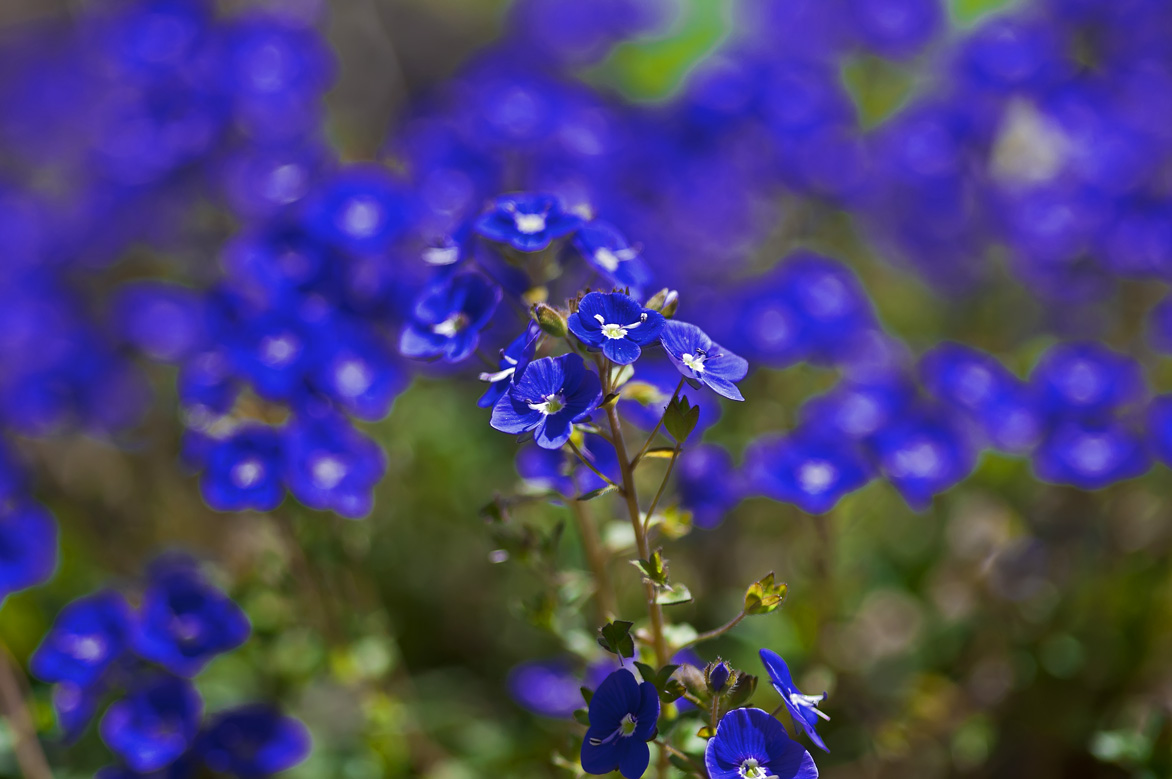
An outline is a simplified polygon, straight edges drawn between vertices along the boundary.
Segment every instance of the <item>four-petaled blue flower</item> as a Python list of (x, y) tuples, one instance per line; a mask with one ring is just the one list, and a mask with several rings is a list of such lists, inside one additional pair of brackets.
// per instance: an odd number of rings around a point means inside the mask
[(743, 396), (734, 383), (744, 378), (749, 370), (747, 361), (717, 344), (698, 327), (688, 323), (671, 320), (664, 325), (661, 336), (661, 342), (669, 357), (686, 380), (693, 386), (705, 385), (724, 397), (743, 402)]
[(536, 321), (531, 321), (525, 331), (500, 352), (499, 371), (492, 373), (482, 373), (479, 378), (490, 383), (489, 387), (478, 401), (478, 406), (482, 408), (490, 408), (496, 404), (509, 388), (515, 374), (522, 372), (534, 355), (541, 332)]
[(589, 727), (583, 741), (580, 758), (583, 770), (594, 775), (607, 774), (617, 768), (625, 779), (639, 779), (647, 769), (651, 753), (646, 742), (655, 736), (660, 709), (659, 697), (654, 685), (648, 682), (638, 683), (632, 673), (625, 669), (619, 669), (610, 674), (596, 690), (589, 705)]
[(490, 209), (480, 216), (475, 224), (476, 232), (492, 241), (506, 243), (523, 252), (534, 252), (547, 248), (553, 240), (566, 236), (579, 228), (584, 221), (581, 217), (565, 210), (559, 200), (553, 195), (537, 193), (518, 193), (498, 197)]
[(57, 564), (58, 535), (57, 526), (51, 514), (40, 506), (32, 502), (22, 501), (0, 508), (0, 603), (9, 594), (45, 582), (52, 574)]
[(572, 353), (555, 358), (543, 358), (531, 362), (520, 376), (514, 376), (514, 383), (492, 409), (491, 427), (506, 433), (518, 434), (533, 431), (537, 445), (549, 449), (560, 448), (569, 440), (573, 424), (583, 419), (596, 408), (602, 397), (600, 381), (594, 373), (587, 370), (581, 357)]
[(251, 628), (245, 613), (227, 596), (204, 579), (193, 560), (183, 557), (175, 557), (158, 561), (152, 570), (149, 585), (143, 597), (137, 629), (133, 638), (134, 651), (141, 657), (156, 663), (181, 676), (195, 677), (215, 656), (244, 644)]
[(250, 424), (241, 427), (226, 438), (215, 443), (206, 454), (206, 468), (201, 479), (201, 490), (208, 505), (217, 511), (237, 511), (248, 509), (271, 511), (281, 503), (285, 495), (282, 472), (284, 446), (282, 437), (277, 431), (262, 425)]
[(440, 357), (449, 362), (459, 362), (470, 356), (478, 345), (480, 332), (493, 316), (501, 296), (500, 289), (479, 275), (472, 273), (461, 273), (426, 290), (415, 304), (413, 320), (403, 330), (399, 344), (400, 352), (406, 357), (427, 359)]
[(858, 445), (849, 439), (833, 433), (826, 436), (813, 435), (809, 429), (800, 429), (785, 437), (762, 437), (752, 444), (746, 455), (752, 486), (774, 500), (791, 503), (810, 514), (822, 514), (832, 509), (843, 496), (865, 485), (872, 477), (873, 470)]
[(626, 365), (635, 362), (641, 354), (641, 347), (654, 343), (659, 337), (666, 321), (660, 312), (644, 308), (634, 299), (622, 293), (607, 293), (591, 292), (583, 297), (578, 306), (578, 310), (570, 315), (567, 323), (570, 331), (581, 341), (591, 347), (600, 349), (607, 359), (617, 364)]
[(89, 686), (99, 679), (105, 670), (123, 654), (130, 634), (132, 615), (130, 608), (122, 595), (112, 591), (103, 591), (75, 600), (60, 611), (52, 627), (30, 659), (30, 670), (40, 680), (55, 683), (67, 682), (84, 687)]
[(387, 471), (386, 454), (378, 444), (357, 430), (343, 416), (332, 414), (316, 417), (306, 414), (295, 419), (288, 428), (285, 464), (285, 481), (294, 497), (310, 508), (333, 511), (347, 518), (358, 519), (366, 516), (372, 511), (374, 503), (373, 489)]
[(760, 649), (759, 655), (770, 678), (771, 683), (780, 696), (791, 715), (795, 724), (802, 728), (813, 743), (821, 749), (828, 751), (822, 739), (816, 731), (815, 727), (819, 719), (830, 719), (827, 715), (817, 708), (817, 704), (826, 699), (826, 692), (819, 695), (805, 695), (799, 691), (793, 681), (787, 665), (778, 654), (768, 649)]
[(277, 710), (265, 704), (253, 704), (218, 713), (206, 727), (196, 744), (196, 752), (200, 754), (207, 766), (218, 773), (248, 779), (262, 779), (288, 769), (304, 760), (309, 754), (312, 742), (308, 729), (297, 719), (283, 715)]
[(730, 711), (721, 718), (715, 735), (708, 742), (705, 752), (705, 765), (710, 779), (816, 779), (819, 774), (812, 757), (806, 749), (790, 738), (783, 725), (768, 713), (756, 708), (738, 708)]
[(203, 706), (200, 696), (190, 681), (169, 675), (158, 675), (141, 678), (127, 696), (110, 705), (102, 719), (98, 730), (105, 744), (122, 759), (128, 767), (139, 773), (147, 773), (165, 768), (185, 753), (197, 734)]
[(594, 221), (581, 227), (574, 237), (573, 244), (590, 266), (602, 274), (617, 286), (630, 288), (633, 294), (640, 295), (651, 282), (651, 273), (646, 264), (639, 256), (639, 249), (630, 245), (626, 239), (614, 226), (602, 221)]

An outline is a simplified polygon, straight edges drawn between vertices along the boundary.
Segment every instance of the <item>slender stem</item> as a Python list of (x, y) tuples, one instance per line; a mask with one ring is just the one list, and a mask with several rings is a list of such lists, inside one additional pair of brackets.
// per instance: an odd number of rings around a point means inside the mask
[[(640, 558), (646, 560), (650, 556), (647, 539), (643, 529), (638, 503), (637, 493), (630, 461), (627, 454), (620, 421), (613, 402), (606, 409), (611, 429), (623, 483), (622, 487)], [(656, 601), (656, 593), (654, 585), (649, 581), (645, 581), (644, 585), (657, 663), (660, 666), (666, 665), (670, 658), (664, 634), (664, 624), (662, 608)]]
[(677, 443), (665, 474), (651, 505), (646, 513), (646, 518), (644, 521), (644, 532), (646, 535), (649, 531), (651, 519), (663, 494), (681, 450), (681, 446)]
[(53, 774), (36, 734), (34, 723), (22, 692), (15, 661), (5, 646), (0, 643), (0, 714), (8, 721), (14, 736), (14, 750), (18, 766), (25, 779), (52, 779)]
[(587, 466), (592, 472), (608, 484), (620, 490), (624, 489), (620, 485), (616, 484), (589, 461), (576, 445), (571, 438), (567, 443), (573, 452), (583, 464)]
[(714, 629), (698, 635), (694, 638), (681, 646), (681, 650), (718, 637), (731, 630), (744, 619), (746, 615), (743, 609), (739, 614), (723, 626)]
[(653, 742), (658, 745), (665, 754), (669, 753), (677, 756), (686, 761), (698, 772), (707, 777), (706, 769), (691, 756), (681, 751), (673, 746), (668, 742), (657, 739)]
[(596, 585), (595, 598), (600, 622), (605, 623), (616, 611), (616, 601), (607, 570), (607, 557), (601, 541), (597, 527), (584, 502), (570, 500), (569, 505), (576, 521), (586, 557)]
[[(663, 423), (663, 420), (666, 415), (666, 406), (665, 412), (657, 422), (639, 452), (632, 461), (633, 465), (637, 464), (645, 454), (654, 440), (657, 432)], [(672, 405), (675, 401), (684, 383), (684, 378), (681, 377), (673, 394), (672, 398), (668, 401), (668, 406)]]

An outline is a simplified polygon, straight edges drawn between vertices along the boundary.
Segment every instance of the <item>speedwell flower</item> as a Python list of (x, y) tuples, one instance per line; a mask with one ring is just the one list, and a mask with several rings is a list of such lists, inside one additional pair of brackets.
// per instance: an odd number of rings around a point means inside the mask
[(584, 738), (580, 757), (583, 770), (594, 775), (607, 774), (617, 768), (625, 779), (639, 779), (649, 766), (650, 752), (646, 742), (655, 736), (660, 709), (659, 697), (654, 685), (648, 682), (638, 683), (632, 673), (624, 668), (611, 673), (596, 690), (589, 705), (589, 717), (590, 725)]
[(567, 323), (570, 331), (581, 341), (591, 347), (600, 349), (609, 361), (622, 365), (631, 364), (639, 358), (642, 347), (655, 342), (659, 337), (666, 321), (662, 314), (656, 311), (644, 308), (634, 299), (622, 293), (608, 293), (590, 292), (580, 302), (577, 311), (569, 316)]
[(180, 758), (187, 750), (197, 734), (203, 707), (202, 699), (190, 681), (162, 674), (145, 677), (138, 681), (128, 696), (112, 704), (103, 716), (99, 728), (100, 735), (109, 748), (119, 756), (129, 768), (139, 773), (148, 773), (162, 769)]
[(517, 434), (534, 431), (534, 438), (539, 446), (549, 449), (559, 448), (569, 440), (573, 423), (586, 417), (601, 401), (601, 385), (597, 375), (587, 370), (581, 356), (568, 354), (557, 358), (544, 358), (531, 362), (519, 376), (514, 376), (514, 382), (493, 409), (491, 421), (492, 427), (503, 432)]
[(828, 716), (817, 708), (817, 704), (826, 699), (825, 691), (820, 695), (805, 695), (796, 688), (787, 665), (778, 654), (768, 649), (760, 649), (759, 654), (769, 676), (774, 689), (778, 692), (791, 715), (795, 724), (803, 729), (812, 742), (824, 751), (828, 751), (822, 739), (816, 731), (815, 727), (819, 718), (829, 720)]
[(717, 344), (697, 326), (688, 323), (671, 320), (664, 325), (660, 340), (669, 357), (691, 386), (705, 385), (724, 397), (743, 402), (743, 396), (734, 383), (744, 378), (748, 371), (747, 361)]
[(739, 708), (728, 712), (719, 722), (715, 736), (709, 740), (705, 752), (705, 765), (710, 779), (816, 779), (819, 774), (810, 753), (790, 737), (781, 723), (764, 711), (753, 708)]
[(576, 234), (573, 241), (574, 246), (592, 267), (618, 286), (628, 287), (637, 294), (646, 288), (651, 280), (651, 273), (645, 262), (640, 258), (638, 247), (632, 247), (621, 233), (610, 224), (602, 221), (594, 221), (583, 226)]
[(311, 738), (307, 728), (297, 719), (283, 715), (277, 710), (265, 704), (250, 704), (217, 714), (206, 727), (196, 743), (196, 752), (200, 754), (207, 765), (215, 771), (245, 779), (262, 779), (286, 770), (303, 761), (310, 754)]
[(536, 321), (531, 321), (525, 331), (500, 352), (499, 370), (494, 373), (481, 373), (480, 380), (489, 382), (489, 387), (478, 401), (478, 406), (482, 408), (490, 408), (496, 404), (505, 393), (510, 385), (515, 374), (522, 371), (533, 357), (541, 331)]
[(123, 654), (128, 640), (132, 618), (130, 608), (121, 594), (110, 591), (102, 591), (73, 601), (59, 613), (52, 627), (30, 659), (30, 669), (37, 678), (49, 682), (69, 682), (85, 687), (96, 681), (110, 665)]
[(493, 241), (509, 244), (519, 251), (532, 252), (547, 248), (553, 240), (566, 236), (580, 227), (583, 221), (581, 217), (565, 210), (559, 200), (553, 195), (534, 193), (518, 193), (499, 197), (494, 201), (493, 206), (478, 218), (475, 224), (476, 232)]
[(463, 273), (426, 290), (415, 304), (413, 320), (403, 331), (400, 340), (400, 351), (405, 356), (413, 358), (433, 358), (442, 356), (447, 362), (459, 362), (472, 354), (478, 345), (480, 332), (491, 318), (501, 297), (500, 289), (480, 276), (472, 273)]

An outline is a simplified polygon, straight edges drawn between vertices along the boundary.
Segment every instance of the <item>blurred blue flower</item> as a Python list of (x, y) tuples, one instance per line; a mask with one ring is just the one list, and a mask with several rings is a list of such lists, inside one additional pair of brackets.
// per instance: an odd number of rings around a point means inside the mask
[(640, 248), (631, 246), (624, 236), (611, 224), (598, 219), (582, 226), (575, 235), (573, 241), (574, 246), (592, 268), (618, 287), (627, 287), (633, 297), (641, 297), (651, 282), (651, 271), (639, 256)]
[(111, 704), (102, 718), (99, 729), (103, 742), (135, 772), (146, 773), (163, 769), (181, 757), (192, 743), (198, 731), (203, 704), (199, 695), (189, 680), (165, 675), (142, 676), (125, 697)]
[(269, 427), (256, 424), (246, 424), (235, 430), (227, 437), (215, 443), (206, 453), (200, 487), (205, 500), (210, 507), (218, 511), (241, 511), (247, 509), (270, 511), (278, 507), (285, 497), (285, 491), (283, 480), (284, 439), (279, 432)]
[(59, 612), (51, 628), (29, 660), (30, 671), (39, 679), (52, 683), (69, 682), (78, 687), (88, 687), (97, 681), (110, 666), (122, 656), (128, 645), (131, 631), (132, 613), (124, 597), (114, 591), (102, 591), (74, 600)]
[(1089, 490), (1098, 489), (1111, 484), (1140, 476), (1151, 468), (1152, 460), (1142, 436), (1121, 423), (1072, 420), (1059, 423), (1051, 430), (1033, 453), (1033, 468), (1037, 478), (1050, 483), (1067, 484)]
[(618, 292), (609, 293), (591, 292), (584, 296), (579, 303), (577, 311), (570, 314), (567, 323), (570, 331), (583, 343), (590, 347), (601, 350), (609, 361), (622, 365), (631, 364), (639, 358), (643, 347), (652, 344), (658, 339), (666, 321), (660, 312), (644, 308), (633, 298)]
[(305, 222), (312, 233), (327, 243), (359, 253), (375, 253), (383, 251), (411, 225), (410, 201), (404, 186), (395, 179), (387, 168), (373, 165), (353, 165), (344, 168), (322, 183), (307, 199)]
[(139, 611), (139, 618), (133, 637), (133, 647), (136, 654), (181, 676), (194, 677), (215, 657), (244, 643), (251, 629), (248, 619), (238, 605), (204, 578), (194, 561), (183, 556), (163, 557), (153, 565)]
[(901, 58), (916, 55), (941, 29), (945, 20), (942, 0), (851, 0), (843, 12), (847, 15), (856, 35), (865, 46), (878, 53), (890, 57)]
[(61, 681), (52, 686), (51, 701), (65, 743), (73, 743), (83, 734), (97, 714), (99, 708), (109, 691), (107, 683), (101, 681), (84, 687), (70, 681)]
[(575, 710), (583, 706), (583, 698), (580, 689), (582, 681), (566, 661), (557, 659), (522, 662), (509, 671), (506, 681), (507, 688), (515, 701), (524, 708), (541, 716), (561, 719), (570, 717)]
[(6, 502), (0, 509), (0, 603), (11, 593), (44, 583), (51, 577), (56, 569), (58, 557), (58, 529), (54, 517), (40, 505), (26, 501)]
[(829, 720), (828, 716), (818, 709), (818, 704), (826, 699), (825, 691), (820, 695), (805, 695), (796, 688), (786, 662), (776, 653), (768, 649), (761, 649), (758, 654), (769, 676), (771, 684), (781, 697), (795, 724), (801, 728), (815, 745), (824, 751), (828, 751), (822, 739), (815, 730), (819, 719)]
[(1145, 399), (1147, 390), (1139, 364), (1133, 359), (1096, 342), (1059, 343), (1046, 351), (1030, 375), (1030, 383), (1037, 393), (1043, 409), (1047, 414), (1062, 418), (1074, 417), (1086, 419), (1097, 419), (1106, 417), (1138, 404)]
[(679, 496), (681, 506), (692, 512), (694, 525), (706, 529), (716, 528), (724, 518), (743, 498), (744, 488), (740, 474), (736, 471), (730, 453), (719, 445), (703, 444), (685, 449), (678, 459), (676, 469)]
[(524, 332), (516, 338), (504, 349), (500, 353), (499, 370), (494, 373), (483, 373), (479, 375), (480, 380), (489, 382), (489, 387), (478, 401), (477, 405), (481, 408), (492, 408), (507, 391), (516, 374), (522, 373), (533, 357), (541, 334), (540, 328), (535, 321), (531, 321)]
[(262, 779), (291, 768), (306, 759), (310, 752), (312, 744), (309, 731), (299, 720), (286, 716), (266, 704), (251, 704), (215, 714), (205, 726), (194, 748), (209, 768), (216, 772), (244, 779)]
[(1166, 465), (1172, 467), (1172, 395), (1161, 395), (1154, 398), (1148, 406), (1146, 417), (1146, 426), (1150, 448), (1155, 456)]
[(307, 415), (297, 416), (289, 426), (286, 439), (285, 482), (293, 496), (311, 508), (333, 511), (345, 517), (355, 519), (365, 517), (372, 511), (374, 502), (373, 490), (385, 473), (387, 465), (386, 456), (378, 444), (358, 431), (346, 419), (330, 414), (317, 418)]
[(520, 251), (532, 252), (544, 249), (553, 241), (576, 231), (584, 221), (580, 216), (564, 210), (558, 198), (552, 195), (536, 193), (519, 193), (498, 197), (491, 208), (479, 217), (475, 223), (476, 232), (492, 241), (508, 244)]
[[(516, 455), (516, 467), (519, 475), (531, 489), (555, 491), (566, 497), (584, 494), (603, 487), (606, 483), (574, 455), (563, 449), (547, 449), (534, 444), (521, 447)], [(613, 445), (603, 437), (592, 433), (583, 434), (579, 449), (590, 463), (615, 483), (620, 483), (621, 477), (616, 452)]]
[(809, 514), (822, 514), (833, 508), (842, 497), (866, 485), (873, 477), (873, 469), (856, 443), (849, 439), (838, 439), (820, 436), (809, 430), (799, 429), (786, 436), (768, 436), (757, 439), (746, 452), (745, 458), (750, 484), (756, 490), (775, 500), (793, 504)]
[(744, 378), (748, 371), (748, 363), (742, 358), (715, 343), (697, 326), (675, 320), (668, 320), (662, 329), (661, 342), (668, 356), (687, 382), (696, 388), (703, 384), (724, 397), (743, 402), (743, 396), (734, 383)]
[(651, 754), (646, 742), (655, 737), (660, 709), (659, 697), (654, 685), (649, 682), (637, 683), (633, 674), (625, 669), (619, 669), (610, 674), (594, 693), (589, 706), (590, 725), (584, 738), (580, 756), (583, 770), (589, 774), (602, 775), (618, 769), (625, 779), (640, 779), (648, 767)]
[(976, 447), (965, 427), (946, 415), (929, 409), (912, 412), (877, 433), (871, 442), (882, 473), (900, 493), (911, 508), (920, 511), (929, 507), (933, 497), (959, 483), (971, 473), (976, 463)]
[(868, 439), (896, 419), (914, 398), (915, 388), (901, 377), (877, 381), (842, 381), (828, 392), (808, 399), (799, 409), (800, 427), (814, 431), (820, 436), (830, 438), (840, 437), (859, 441)]
[(305, 322), (291, 312), (282, 309), (267, 312), (243, 322), (241, 328), (229, 345), (232, 361), (237, 371), (248, 379), (259, 395), (270, 400), (290, 400), (304, 394), (307, 389), (305, 379), (311, 364), (310, 331)]
[(206, 315), (199, 295), (193, 291), (176, 284), (152, 281), (124, 283), (116, 292), (112, 306), (114, 323), (123, 338), (154, 360), (169, 362), (181, 361), (203, 345), (207, 336), (204, 319)]
[(440, 357), (449, 362), (458, 362), (470, 356), (478, 345), (480, 332), (491, 319), (501, 297), (501, 290), (476, 273), (463, 273), (425, 289), (415, 305), (412, 320), (403, 330), (399, 344), (400, 351), (405, 356), (413, 358), (433, 358)]
[(376, 332), (372, 333), (363, 320), (346, 318), (322, 329), (313, 339), (313, 365), (308, 376), (312, 386), (337, 404), (340, 409), (361, 420), (374, 421), (384, 418), (390, 411), (395, 397), (406, 388), (408, 378), (402, 365), (396, 362), (383, 338)]
[(569, 354), (554, 358), (542, 358), (531, 362), (520, 376), (515, 376), (513, 384), (492, 410), (491, 427), (506, 433), (519, 434), (534, 431), (534, 438), (538, 445), (547, 449), (558, 449), (569, 440), (573, 424), (587, 417), (601, 401), (601, 384), (596, 374), (587, 370), (581, 357), (575, 354)]
[(715, 735), (708, 741), (705, 750), (705, 766), (710, 779), (816, 779), (819, 774), (812, 757), (808, 751), (790, 738), (783, 725), (768, 713), (756, 708), (738, 708), (727, 712), (719, 721)]

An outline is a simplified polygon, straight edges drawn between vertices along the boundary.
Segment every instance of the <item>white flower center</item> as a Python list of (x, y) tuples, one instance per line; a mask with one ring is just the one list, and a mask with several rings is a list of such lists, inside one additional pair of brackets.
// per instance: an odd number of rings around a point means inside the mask
[(518, 231), (525, 234), (530, 235), (542, 232), (546, 229), (546, 214), (530, 214), (517, 212), (514, 215), (515, 224)]
[(253, 486), (261, 477), (264, 471), (263, 465), (257, 458), (250, 458), (236, 464), (231, 470), (231, 478), (234, 484), (243, 489)]
[(376, 233), (382, 220), (382, 207), (377, 201), (367, 197), (359, 197), (351, 200), (345, 208), (341, 216), (341, 225), (346, 232), (353, 236), (363, 238), (372, 236)]
[(604, 247), (598, 249), (594, 255), (595, 262), (602, 268), (609, 272), (614, 272), (617, 268), (621, 260), (613, 251)]
[(316, 459), (311, 467), (312, 478), (315, 485), (322, 489), (329, 490), (335, 487), (345, 476), (347, 472), (347, 466), (337, 458), (330, 456), (324, 456)]
[(565, 407), (565, 400), (560, 394), (551, 394), (546, 396), (543, 402), (528, 404), (531, 409), (536, 410), (547, 416), (557, 413)]
[(430, 265), (443, 266), (454, 264), (459, 259), (460, 249), (456, 246), (441, 246), (439, 247), (429, 247), (424, 250), (423, 255), (423, 260)]
[(366, 364), (358, 360), (351, 359), (344, 362), (338, 367), (336, 374), (336, 384), (339, 391), (347, 397), (357, 397), (369, 389), (373, 382), (372, 372)]
[(633, 734), (637, 726), (637, 721), (633, 714), (627, 713), (620, 722), (621, 737), (628, 737)]
[(625, 338), (629, 330), (637, 328), (648, 318), (645, 313), (640, 315), (640, 320), (636, 322), (624, 325), (613, 323), (607, 323), (602, 315), (596, 313), (594, 317), (600, 324), (602, 333), (607, 339), (617, 340)]
[(289, 363), (299, 351), (300, 345), (296, 337), (288, 334), (277, 336), (272, 336), (264, 338), (261, 343), (260, 354), (262, 362), (271, 367), (280, 367)]
[(913, 443), (894, 453), (890, 469), (891, 474), (897, 477), (926, 478), (934, 478), (941, 474), (945, 465), (942, 454), (934, 443), (924, 440)]
[(798, 470), (797, 481), (802, 490), (808, 494), (816, 495), (826, 491), (833, 483), (838, 474), (836, 469), (831, 463), (821, 460), (811, 460), (802, 464)]
[(463, 312), (458, 312), (451, 315), (443, 321), (433, 326), (433, 332), (439, 335), (447, 337), (453, 337), (466, 327), (469, 321), (467, 316)]
[(739, 775), (745, 779), (778, 779), (777, 775), (769, 774), (766, 768), (762, 767), (759, 761), (754, 758), (747, 758), (741, 765), (739, 769)]
[(1070, 447), (1069, 459), (1076, 468), (1086, 474), (1097, 474), (1105, 471), (1115, 465), (1118, 458), (1109, 440), (1105, 437), (1091, 435), (1080, 439), (1077, 443)]
[(74, 658), (87, 663), (92, 663), (102, 660), (106, 654), (106, 643), (100, 636), (92, 635), (74, 636), (70, 641), (68, 651)]
[(705, 368), (704, 364), (707, 357), (706, 353), (699, 349), (697, 349), (695, 354), (687, 353), (681, 355), (681, 361), (696, 374), (700, 374), (704, 372)]

